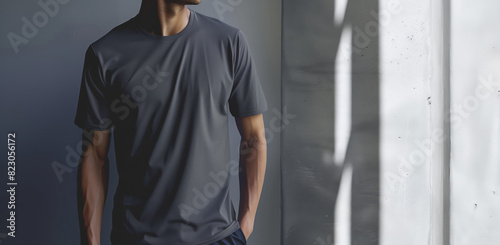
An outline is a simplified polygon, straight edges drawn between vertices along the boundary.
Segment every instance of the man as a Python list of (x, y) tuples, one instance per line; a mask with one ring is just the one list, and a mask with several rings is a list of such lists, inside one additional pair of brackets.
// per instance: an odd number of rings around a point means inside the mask
[[(245, 37), (240, 30), (189, 9), (186, 5), (199, 4), (201, 0), (143, 0), (139, 14), (114, 28), (89, 46), (86, 52), (75, 123), (83, 129), (83, 139), (90, 141), (85, 148), (79, 170), (80, 198), (79, 206), (82, 232), (82, 244), (100, 244), (100, 229), (108, 182), (108, 150), (111, 132), (113, 132), (119, 182), (114, 198), (111, 240), (113, 245), (245, 244), (252, 231), (264, 179), (266, 163), (266, 145), (262, 113), (268, 108)], [(241, 138), (240, 163), (232, 164), (229, 157), (228, 114), (234, 115)], [(229, 194), (229, 176), (237, 174), (240, 179), (240, 205), (237, 219)]]

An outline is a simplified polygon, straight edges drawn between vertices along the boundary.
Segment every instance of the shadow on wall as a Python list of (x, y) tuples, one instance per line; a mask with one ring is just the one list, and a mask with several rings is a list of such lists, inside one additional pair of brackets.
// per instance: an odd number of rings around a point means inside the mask
[[(379, 1), (347, 0), (345, 6), (336, 5), (334, 0), (305, 2), (298, 0), (283, 0), (282, 81), (283, 110), (296, 115), (295, 119), (282, 131), (282, 245), (334, 244), (335, 207), (338, 199), (339, 187), (345, 167), (352, 168), (350, 211), (350, 243), (354, 245), (373, 245), (379, 243), (379, 211), (380, 207), (379, 168), (379, 42), (378, 25), (373, 21), (379, 11)], [(338, 112), (344, 110), (338, 102), (339, 97), (345, 97), (344, 90), (340, 91), (338, 77), (347, 78), (350, 113), (347, 116), (349, 135), (338, 124), (346, 121)], [(347, 32), (350, 42), (348, 64), (350, 71), (344, 76), (339, 76), (337, 57), (343, 51), (340, 44)], [(346, 134), (346, 147), (340, 153), (338, 145), (341, 134)], [(333, 15), (344, 12), (334, 8), (345, 7), (344, 19)]]

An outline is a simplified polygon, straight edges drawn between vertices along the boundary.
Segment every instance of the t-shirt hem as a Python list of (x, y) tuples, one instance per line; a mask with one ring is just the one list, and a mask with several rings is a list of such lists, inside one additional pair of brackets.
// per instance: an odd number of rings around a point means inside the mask
[(238, 220), (234, 220), (230, 225), (230, 226), (215, 236), (210, 239), (197, 244), (198, 245), (208, 245), (215, 242), (220, 240), (230, 235), (240, 228)]
[(260, 114), (267, 111), (269, 109), (266, 107), (263, 108), (249, 111), (241, 112), (243, 113), (239, 113), (232, 115), (236, 118), (241, 117), (246, 117), (255, 115)]
[(83, 121), (75, 119), (74, 122), (74, 124), (80, 128), (84, 129), (93, 130), (108, 130), (112, 128), (112, 125), (108, 126), (109, 127), (104, 127), (101, 125), (97, 125), (93, 124)]

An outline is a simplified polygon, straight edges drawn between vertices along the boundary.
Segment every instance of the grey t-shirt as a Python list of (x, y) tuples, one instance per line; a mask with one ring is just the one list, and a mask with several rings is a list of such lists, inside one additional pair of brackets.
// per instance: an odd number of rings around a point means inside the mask
[(191, 10), (189, 22), (181, 32), (167, 37), (148, 33), (137, 20), (136, 16), (114, 28), (89, 46), (86, 52), (76, 116), (73, 122), (81, 128), (103, 130), (112, 128), (114, 139), (119, 181), (114, 200), (111, 240), (113, 245), (138, 244), (172, 245), (181, 244), (208, 244), (224, 238), (239, 228), (233, 205), (229, 197), (229, 176), (238, 174), (239, 168), (237, 161), (230, 162), (228, 130), (228, 116), (241, 117), (255, 115), (266, 111), (268, 107), (245, 37), (240, 30), (215, 19)]

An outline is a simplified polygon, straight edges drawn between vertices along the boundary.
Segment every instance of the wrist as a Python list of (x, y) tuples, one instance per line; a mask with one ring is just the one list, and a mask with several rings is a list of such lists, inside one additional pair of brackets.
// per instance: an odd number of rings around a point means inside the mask
[(254, 218), (250, 216), (243, 216), (238, 219), (241, 228), (250, 229), (250, 230), (253, 229), (254, 223)]

